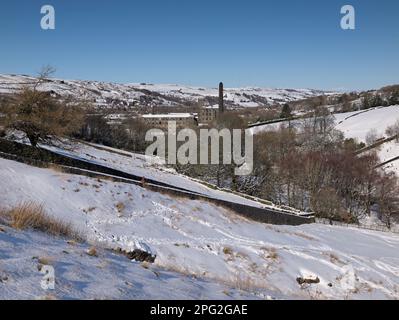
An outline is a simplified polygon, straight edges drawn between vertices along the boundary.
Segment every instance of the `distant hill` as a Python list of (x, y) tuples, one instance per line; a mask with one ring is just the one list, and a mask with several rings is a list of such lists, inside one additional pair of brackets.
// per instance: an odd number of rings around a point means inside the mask
[[(181, 85), (167, 84), (121, 84), (93, 81), (68, 80), (56, 79), (50, 79), (39, 87), (40, 90), (52, 92), (53, 94), (65, 97), (72, 96), (87, 99), (95, 103), (98, 108), (119, 108), (132, 109), (140, 107), (148, 107), (152, 105), (159, 106), (193, 106), (199, 103), (202, 105), (212, 105), (217, 103), (218, 92), (217, 88), (194, 87)], [(251, 87), (243, 88), (225, 88), (225, 96), (226, 106), (234, 108), (262, 107), (296, 101), (330, 93), (324, 91), (308, 89), (275, 89)], [(0, 95), (14, 93), (24, 85), (35, 83), (37, 79), (33, 77), (21, 75), (0, 75)]]

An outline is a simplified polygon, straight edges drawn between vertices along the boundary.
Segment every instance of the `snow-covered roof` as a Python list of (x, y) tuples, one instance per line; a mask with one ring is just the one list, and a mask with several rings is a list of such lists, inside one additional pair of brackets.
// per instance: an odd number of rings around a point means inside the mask
[(168, 114), (146, 114), (141, 116), (144, 118), (149, 118), (147, 119), (154, 118), (190, 118), (194, 117), (194, 115), (189, 113), (170, 113)]
[(214, 105), (205, 107), (205, 109), (219, 109), (219, 105), (215, 104), (217, 105)]

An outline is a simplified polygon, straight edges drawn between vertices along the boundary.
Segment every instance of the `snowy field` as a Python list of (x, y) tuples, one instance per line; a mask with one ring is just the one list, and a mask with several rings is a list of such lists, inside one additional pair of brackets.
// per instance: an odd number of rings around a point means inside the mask
[(352, 112), (339, 114), (335, 114), (336, 128), (344, 133), (347, 138), (355, 138), (361, 141), (365, 142), (367, 134), (370, 130), (375, 130), (379, 137), (386, 137), (385, 130), (399, 120), (399, 105), (386, 107), (375, 108), (357, 112)]
[[(223, 208), (201, 201), (195, 201), (164, 195), (135, 186), (62, 173), (47, 169), (40, 169), (0, 158), (0, 205), (9, 209), (25, 199), (43, 203), (50, 215), (70, 222), (87, 236), (88, 242), (100, 248), (115, 249), (143, 248), (157, 255), (155, 263), (150, 270), (101, 250), (99, 259), (85, 256), (83, 247), (67, 248), (64, 240), (48, 241), (45, 236), (29, 233), (18, 233), (8, 230), (0, 234), (0, 275), (5, 273), (9, 280), (0, 283), (0, 297), (8, 298), (23, 297), (33, 298), (42, 294), (37, 286), (37, 274), (32, 270), (33, 256), (44, 256), (54, 259), (56, 270), (60, 276), (60, 298), (121, 298), (181, 298), (183, 293), (188, 291), (187, 298), (230, 298), (224, 291), (231, 287), (243, 289), (245, 293), (238, 290), (230, 290), (231, 298), (250, 298), (254, 294), (260, 298), (325, 299), (338, 298), (399, 299), (399, 236), (392, 234), (314, 224), (297, 227), (268, 225), (249, 221)], [(296, 281), (297, 277), (312, 278), (319, 277), (320, 283), (300, 286)], [(163, 270), (159, 279), (153, 275), (152, 268)], [(70, 255), (64, 254), (62, 250), (71, 251)], [(133, 286), (125, 285), (125, 280)]]

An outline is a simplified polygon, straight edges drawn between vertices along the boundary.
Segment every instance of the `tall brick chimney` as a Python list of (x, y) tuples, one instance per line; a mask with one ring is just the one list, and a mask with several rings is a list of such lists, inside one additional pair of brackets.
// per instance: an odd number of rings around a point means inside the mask
[(224, 113), (225, 109), (224, 111), (224, 86), (222, 82), (220, 82), (219, 87), (219, 111), (220, 113)]

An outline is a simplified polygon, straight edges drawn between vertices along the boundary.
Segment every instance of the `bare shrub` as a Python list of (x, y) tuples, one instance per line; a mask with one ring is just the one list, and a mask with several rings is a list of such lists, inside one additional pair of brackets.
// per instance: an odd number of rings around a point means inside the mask
[(243, 277), (237, 276), (233, 282), (235, 288), (239, 289), (240, 290), (247, 291), (253, 288), (254, 286), (253, 281), (248, 277)]
[(340, 259), (337, 255), (333, 253), (329, 253), (328, 255), (330, 259), (330, 262), (337, 265), (343, 265), (344, 263), (344, 262), (340, 260)]
[[(38, 263), (43, 266), (44, 265), (48, 265), (46, 266), (52, 265), (54, 264), (53, 260), (51, 258), (47, 257), (42, 257), (38, 258)], [(41, 269), (41, 266), (40, 267)]]
[(274, 261), (278, 260), (279, 256), (276, 249), (275, 248), (263, 247), (261, 249), (264, 253), (264, 257), (265, 259), (276, 260)]
[(267, 257), (268, 259), (277, 260), (278, 258), (278, 254), (275, 248), (270, 248), (268, 251), (269, 255)]
[(233, 252), (232, 248), (228, 247), (224, 247), (223, 249), (223, 253), (226, 255), (232, 255), (233, 253)]
[(71, 224), (63, 222), (47, 215), (43, 205), (28, 201), (22, 203), (9, 211), (0, 211), (1, 220), (13, 228), (21, 230), (31, 229), (47, 233), (48, 234), (56, 236), (68, 237), (80, 241), (83, 239), (79, 232), (74, 229)]
[(366, 138), (366, 143), (369, 147), (370, 146), (374, 144), (380, 139), (382, 138), (378, 133), (376, 129), (371, 129), (366, 135), (365, 140)]
[(232, 286), (232, 287), (242, 291), (251, 291), (255, 289), (257, 289), (266, 288), (265, 284), (260, 281), (255, 280), (248, 276), (243, 274), (236, 274), (231, 281), (224, 282), (228, 285)]
[(393, 125), (389, 126), (386, 130), (386, 134), (391, 137), (396, 136), (397, 136), (397, 140), (399, 140), (399, 118)]
[(97, 251), (95, 247), (91, 247), (87, 252), (87, 256), (88, 255), (92, 257), (98, 257), (98, 255)]
[(120, 202), (116, 204), (116, 208), (118, 212), (118, 213), (122, 213), (125, 209), (125, 207), (124, 203)]

